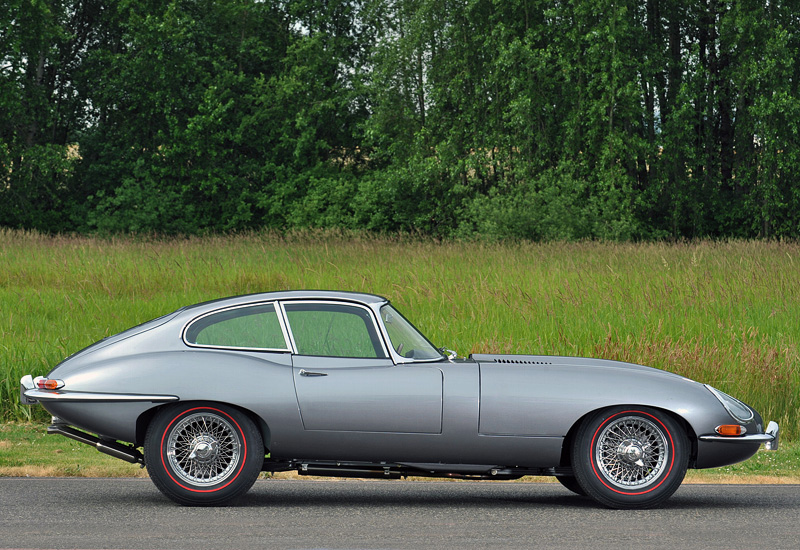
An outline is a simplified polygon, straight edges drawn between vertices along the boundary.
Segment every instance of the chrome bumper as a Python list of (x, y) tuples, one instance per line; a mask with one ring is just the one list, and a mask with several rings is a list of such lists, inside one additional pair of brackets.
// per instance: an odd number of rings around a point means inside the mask
[(34, 390), (36, 387), (35, 379), (30, 375), (26, 375), (21, 378), (20, 383), (20, 400), (21, 404), (26, 405), (33, 405), (39, 402), (35, 399), (26, 395), (26, 392)]
[(166, 403), (180, 400), (177, 396), (171, 395), (131, 394), (104, 393), (71, 391), (49, 390), (38, 389), (37, 383), (42, 377), (33, 378), (29, 374), (20, 379), (20, 402), (25, 405), (32, 405), (42, 402), (92, 402), (96, 403), (107, 402), (141, 402)]
[(723, 442), (732, 443), (764, 443), (766, 450), (777, 450), (779, 446), (779, 427), (776, 422), (770, 421), (767, 428), (763, 434), (757, 434), (738, 436), (723, 436), (715, 434), (709, 435), (702, 435), (698, 437), (702, 441)]

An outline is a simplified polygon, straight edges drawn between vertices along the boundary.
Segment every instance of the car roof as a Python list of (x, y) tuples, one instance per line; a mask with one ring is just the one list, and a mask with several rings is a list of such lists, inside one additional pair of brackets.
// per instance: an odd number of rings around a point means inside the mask
[(258, 302), (282, 300), (338, 300), (351, 301), (366, 304), (382, 304), (388, 302), (386, 298), (372, 294), (343, 291), (321, 290), (292, 290), (290, 291), (281, 291), (258, 293), (227, 297), (191, 305), (178, 310), (185, 312), (228, 307)]

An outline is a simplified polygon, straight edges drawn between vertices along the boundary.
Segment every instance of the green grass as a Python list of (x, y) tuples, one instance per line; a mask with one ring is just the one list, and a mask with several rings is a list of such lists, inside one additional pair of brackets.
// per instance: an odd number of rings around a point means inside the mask
[(59, 435), (47, 435), (45, 423), (5, 423), (0, 425), (0, 477), (16, 476), (93, 477), (121, 477), (144, 476), (148, 474), (138, 466), (103, 454), (93, 448)]
[(436, 344), (457, 350), (462, 356), (472, 352), (533, 353), (595, 356), (643, 363), (710, 383), (756, 407), (766, 419), (779, 422), (785, 442), (800, 437), (800, 322), (800, 244), (776, 242), (704, 242), (673, 244), (551, 243), (500, 244), (434, 241), (334, 233), (260, 234), (181, 239), (125, 238), (104, 240), (0, 230), (0, 418), (7, 420), (45, 419), (43, 411), (18, 405), (18, 383), (22, 374), (44, 374), (62, 358), (97, 340), (187, 304), (247, 292), (308, 288), (355, 290), (385, 295)]

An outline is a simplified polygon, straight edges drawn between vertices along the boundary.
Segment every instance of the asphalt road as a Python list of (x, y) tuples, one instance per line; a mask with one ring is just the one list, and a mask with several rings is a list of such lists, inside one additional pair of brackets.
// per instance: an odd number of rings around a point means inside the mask
[(800, 485), (683, 485), (661, 510), (617, 511), (600, 508), (587, 499), (575, 496), (556, 484), (475, 482), (335, 481), (275, 480), (259, 481), (237, 506), (226, 508), (183, 508), (169, 502), (147, 479), (5, 478), (0, 479), (0, 549), (17, 548), (62, 549), (145, 549), (192, 550), (215, 549), (420, 549), (523, 548), (614, 549), (642, 548), (667, 549), (745, 549), (762, 548), (794, 550), (800, 549)]

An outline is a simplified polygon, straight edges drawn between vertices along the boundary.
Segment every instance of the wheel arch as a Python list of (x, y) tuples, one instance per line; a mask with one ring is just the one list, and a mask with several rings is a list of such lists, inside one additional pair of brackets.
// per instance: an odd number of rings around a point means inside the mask
[(136, 423), (136, 446), (143, 446), (148, 428), (155, 417), (159, 412), (165, 408), (178, 403), (185, 405), (193, 403), (216, 404), (226, 405), (237, 410), (248, 417), (257, 427), (261, 434), (264, 446), (264, 450), (265, 456), (269, 451), (271, 440), (271, 431), (269, 426), (261, 416), (248, 409), (229, 402), (210, 400), (187, 400), (161, 405), (147, 410), (138, 417)]
[(697, 435), (689, 422), (677, 412), (661, 407), (638, 403), (640, 404), (626, 403), (628, 404), (618, 404), (599, 407), (588, 412), (583, 415), (574, 422), (566, 434), (562, 443), (562, 450), (560, 462), (560, 467), (569, 467), (572, 465), (571, 458), (571, 451), (574, 440), (581, 425), (589, 418), (602, 411), (616, 407), (645, 407), (665, 414), (669, 416), (678, 423), (683, 428), (689, 443), (690, 450), (689, 463), (690, 469), (697, 460), (698, 440)]

